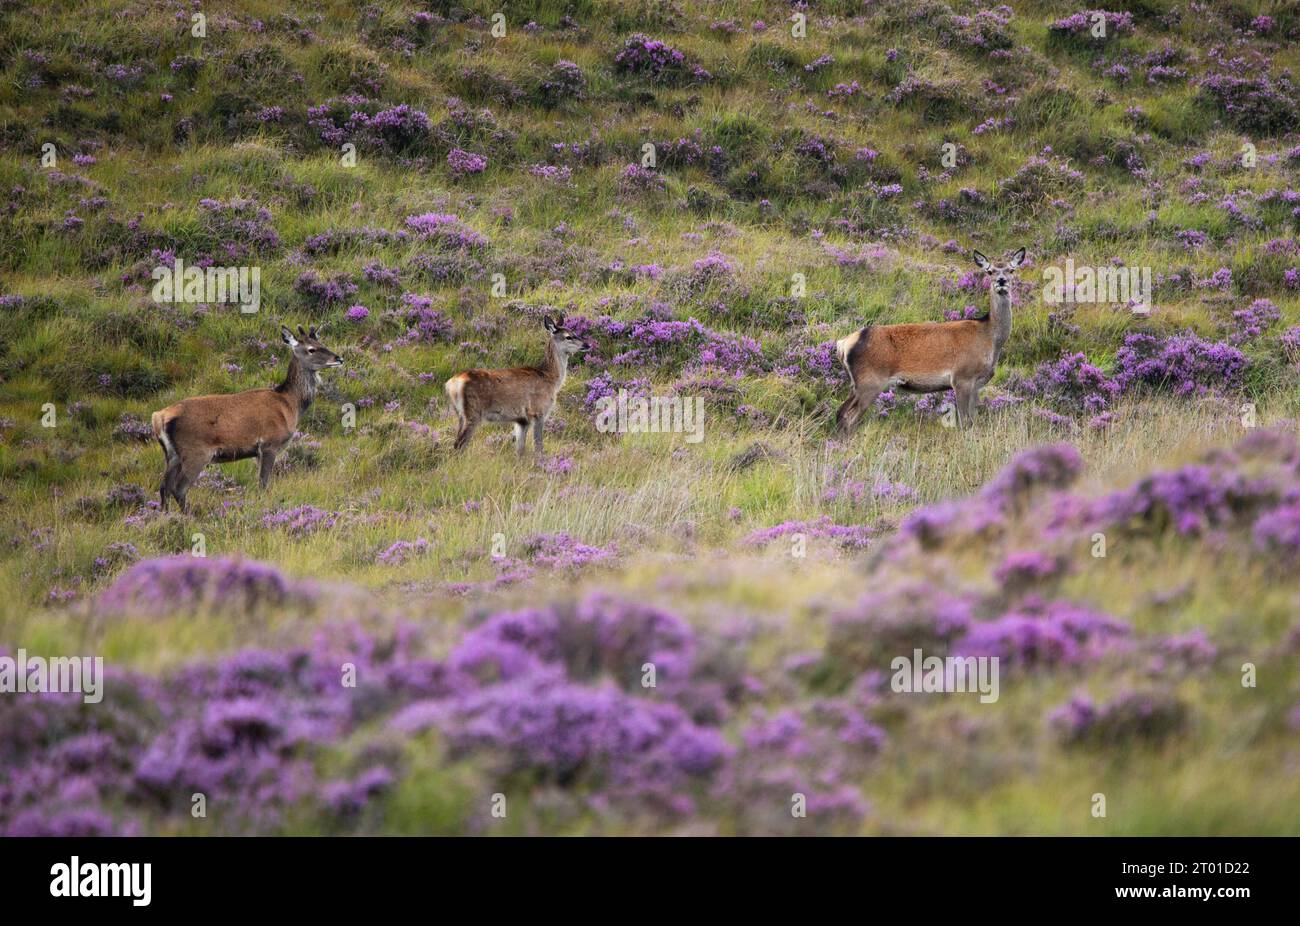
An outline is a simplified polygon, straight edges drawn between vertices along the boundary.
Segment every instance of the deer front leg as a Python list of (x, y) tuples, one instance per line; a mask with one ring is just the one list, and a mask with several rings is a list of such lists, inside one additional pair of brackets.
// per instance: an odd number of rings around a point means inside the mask
[(527, 419), (520, 419), (515, 422), (515, 445), (517, 453), (521, 458), (525, 453), (528, 424)]
[(540, 415), (533, 420), (534, 444), (536, 455), (541, 455), (543, 452), (543, 434), (545, 419), (545, 415)]
[(264, 447), (260, 447), (258, 456), (259, 462), (259, 480), (261, 489), (266, 490), (277, 456), (276, 451)]
[(959, 427), (968, 427), (973, 424), (974, 402), (977, 391), (973, 383), (968, 382), (954, 384), (954, 405), (957, 415)]

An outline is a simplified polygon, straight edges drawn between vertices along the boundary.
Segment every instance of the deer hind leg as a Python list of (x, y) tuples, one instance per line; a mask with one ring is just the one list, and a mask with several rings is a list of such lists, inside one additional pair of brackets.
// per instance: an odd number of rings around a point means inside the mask
[(460, 425), (453, 446), (454, 449), (459, 450), (463, 448), (472, 437), (478, 427), (479, 421), (475, 419), (466, 418), (461, 419)]
[(516, 420), (514, 424), (515, 432), (515, 445), (518, 455), (522, 457), (525, 453), (526, 447), (526, 440), (529, 423), (528, 418), (521, 418)]
[(172, 486), (179, 471), (180, 465), (179, 457), (168, 449), (167, 444), (160, 439), (159, 443), (163, 450), (165, 459), (165, 470), (159, 488), (161, 510), (165, 513), (167, 509), (168, 499), (172, 492)]
[[(168, 456), (166, 469), (160, 487), (160, 507), (164, 513), (167, 509), (169, 495), (175, 497), (176, 486), (181, 474), (181, 462), (178, 455)], [(181, 499), (177, 498), (178, 504)]]
[(182, 513), (188, 512), (187, 497), (189, 488), (213, 457), (210, 453), (197, 453), (188, 458), (182, 458), (173, 485), (172, 494), (176, 499)]
[(854, 391), (841, 405), (837, 411), (835, 417), (838, 430), (842, 432), (848, 432), (857, 421), (861, 414), (857, 404), (857, 395)]
[(464, 447), (472, 436), (478, 425), (480, 415), (475, 406), (467, 412), (465, 391), (466, 377), (462, 374), (447, 381), (445, 386), (450, 405), (456, 417), (458, 426), (453, 448), (458, 450)]
[(848, 433), (857, 425), (863, 416), (870, 413), (877, 398), (886, 386), (886, 381), (878, 378), (870, 378), (854, 384), (853, 394), (841, 405), (836, 417), (842, 433)]

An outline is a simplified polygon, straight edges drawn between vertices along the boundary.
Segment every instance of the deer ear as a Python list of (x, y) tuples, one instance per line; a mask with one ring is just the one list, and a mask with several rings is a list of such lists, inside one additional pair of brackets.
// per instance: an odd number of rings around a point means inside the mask
[(552, 333), (556, 330), (557, 326), (552, 316), (549, 315), (544, 317), (543, 323), (544, 327), (547, 331)]
[(304, 329), (300, 324), (297, 328), (297, 332), (299, 340), (306, 340), (308, 336)]
[(323, 327), (323, 323), (316, 325), (312, 325), (309, 327), (308, 336), (315, 340)]
[(1026, 257), (1026, 249), (1022, 247), (1011, 257), (1009, 264), (1010, 268), (1018, 268)]
[(297, 345), (298, 341), (294, 336), (291, 330), (282, 324), (280, 331), (283, 339), (291, 348)]
[(975, 263), (982, 269), (986, 269), (990, 266), (990, 262), (987, 257), (977, 250), (973, 250), (972, 255)]

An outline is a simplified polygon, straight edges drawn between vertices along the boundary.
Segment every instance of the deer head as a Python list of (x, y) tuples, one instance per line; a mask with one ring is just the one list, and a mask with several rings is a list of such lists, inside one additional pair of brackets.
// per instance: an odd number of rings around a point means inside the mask
[(281, 326), (281, 336), (292, 351), (294, 356), (305, 370), (313, 373), (325, 368), (341, 366), (343, 362), (341, 357), (327, 348), (318, 340), (317, 336), (321, 326), (311, 326), (306, 332), (300, 324), (297, 329), (297, 336), (286, 326)]
[(552, 344), (557, 353), (566, 360), (574, 354), (587, 351), (590, 346), (585, 340), (575, 333), (565, 328), (563, 316), (546, 316), (543, 321), (543, 325), (550, 335)]
[(990, 279), (993, 292), (999, 295), (1004, 296), (1008, 294), (1011, 278), (1022, 263), (1026, 255), (1026, 249), (1022, 247), (1004, 262), (995, 263), (978, 251), (973, 251), (973, 258), (978, 267), (983, 270)]

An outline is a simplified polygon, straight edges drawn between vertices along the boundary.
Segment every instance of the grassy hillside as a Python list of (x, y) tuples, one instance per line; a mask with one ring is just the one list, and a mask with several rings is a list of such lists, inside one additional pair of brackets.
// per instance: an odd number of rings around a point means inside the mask
[[(85, 3), (0, 1), (0, 589), (0, 651), (103, 656), (110, 673), (104, 701), (12, 695), (0, 699), (0, 832), (1298, 833), (1300, 495), (1300, 88), (1300, 12), (1288, 2), (1143, 0), (1097, 17), (1074, 3), (643, 2)], [(973, 429), (949, 428), (945, 396), (886, 396), (856, 434), (836, 435), (829, 420), (849, 389), (832, 343), (860, 326), (983, 314), (990, 299), (969, 251), (999, 256), (1023, 246), (1011, 337)], [(323, 324), (322, 341), (342, 355), (264, 493), (253, 461), (211, 467), (190, 494), (190, 514), (157, 511), (163, 456), (148, 430), (149, 413), (188, 396), (276, 384), (289, 360), (279, 325)], [(457, 370), (538, 362), (556, 311), (595, 345), (572, 369), (547, 428), (547, 454), (517, 460), (509, 427), (487, 425), (461, 455), (441, 384)], [(892, 692), (890, 663), (916, 649), (1000, 658), (1001, 697)], [(705, 435), (600, 433), (594, 408), (617, 392), (705, 398)], [(154, 300), (152, 271), (176, 260), (259, 271), (259, 308)], [(1044, 270), (1073, 265), (1149, 269), (1151, 305), (1044, 300)]]

